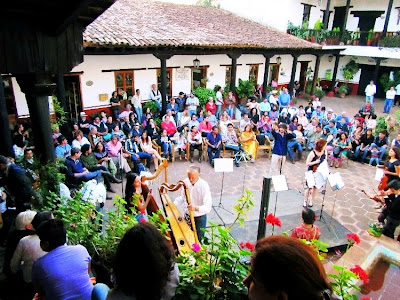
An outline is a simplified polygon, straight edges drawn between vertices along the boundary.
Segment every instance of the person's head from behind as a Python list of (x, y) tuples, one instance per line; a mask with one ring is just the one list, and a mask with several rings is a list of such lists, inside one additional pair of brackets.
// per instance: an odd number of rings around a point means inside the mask
[(40, 239), (40, 245), (43, 251), (49, 252), (66, 243), (66, 229), (63, 221), (54, 219), (51, 219), (40, 224), (37, 230), (37, 234)]
[(325, 270), (318, 258), (315, 251), (309, 246), (294, 238), (282, 236), (272, 236), (258, 240), (251, 261), (251, 274), (243, 281), (249, 290), (249, 300), (305, 300), (315, 300), (328, 299), (331, 292), (331, 288), (326, 276)]
[(50, 211), (43, 211), (38, 213), (37, 213), (32, 220), (31, 224), (33, 228), (33, 229), (37, 231), (40, 225), (44, 222), (49, 220), (54, 219), (53, 213)]
[[(152, 225), (148, 223), (141, 223), (136, 225), (125, 233), (117, 249), (114, 269), (116, 282), (118, 289), (128, 296), (134, 296), (137, 300), (157, 299), (161, 298), (169, 276), (173, 266), (174, 257), (172, 252), (162, 234)], [(132, 272), (132, 270), (140, 270), (140, 272)]]
[(391, 193), (395, 194), (399, 192), (400, 190), (400, 181), (397, 180), (393, 180), (389, 182), (387, 186)]
[(323, 151), (325, 148), (327, 144), (327, 140), (322, 138), (321, 138), (317, 140), (315, 144), (315, 150), (319, 152)]
[(2, 155), (0, 155), (0, 171), (3, 171), (7, 169), (7, 168), (10, 164), (10, 160), (6, 157)]
[(315, 220), (315, 212), (312, 210), (308, 208), (304, 208), (302, 212), (302, 219), (304, 224), (310, 225), (314, 224)]
[(17, 230), (24, 230), (28, 229), (29, 230), (33, 230), (32, 221), (37, 213), (35, 212), (37, 211), (27, 210), (18, 214), (15, 220), (15, 225)]

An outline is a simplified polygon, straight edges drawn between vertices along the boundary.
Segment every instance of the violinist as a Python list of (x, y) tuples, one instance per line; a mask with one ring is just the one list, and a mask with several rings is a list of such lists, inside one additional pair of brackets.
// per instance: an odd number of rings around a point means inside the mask
[[(325, 160), (327, 156), (326, 149), (327, 142), (326, 140), (321, 138), (316, 141), (314, 149), (309, 154), (306, 161), (306, 166), (308, 167), (307, 171), (311, 171), (316, 172), (317, 169), (320, 164)], [(305, 192), (304, 197), (303, 207), (307, 207), (307, 205), (312, 208), (318, 188), (314, 186), (315, 187), (308, 188), (310, 187), (307, 187)], [(311, 201), (308, 202), (308, 199), (311, 192)]]
[(394, 238), (394, 233), (396, 229), (400, 224), (400, 180), (391, 180), (387, 185), (388, 190), (383, 193), (387, 196), (385, 199), (385, 207), (382, 211), (378, 218), (378, 222), (384, 223), (383, 230), (383, 235), (388, 236), (386, 237)]

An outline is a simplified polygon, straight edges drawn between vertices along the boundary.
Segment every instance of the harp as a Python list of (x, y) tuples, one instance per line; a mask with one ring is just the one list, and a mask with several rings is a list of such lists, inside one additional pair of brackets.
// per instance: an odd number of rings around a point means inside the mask
[(166, 216), (172, 232), (171, 236), (173, 244), (176, 250), (181, 254), (184, 252), (188, 252), (192, 250), (192, 245), (195, 243), (199, 244), (199, 242), (196, 230), (194, 219), (193, 212), (190, 212), (191, 227), (188, 225), (185, 219), (180, 212), (168, 195), (167, 191), (176, 191), (181, 188), (184, 188), (187, 203), (190, 205), (191, 203), (189, 190), (183, 181), (179, 181), (176, 185), (164, 183), (162, 183), (159, 190), (161, 201), (163, 205), (165, 216)]

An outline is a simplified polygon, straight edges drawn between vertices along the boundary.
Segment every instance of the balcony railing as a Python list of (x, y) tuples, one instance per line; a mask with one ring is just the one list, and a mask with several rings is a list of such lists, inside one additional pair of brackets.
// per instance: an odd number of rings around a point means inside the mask
[[(382, 39), (382, 32), (362, 31), (348, 31), (342, 32), (334, 30), (326, 30), (304, 29), (296, 27), (295, 28), (291, 27), (287, 32), (300, 38), (313, 42), (321, 44), (332, 45), (359, 45), (378, 46)], [(387, 32), (387, 36), (391, 37), (392, 36), (396, 38), (396, 41), (400, 36), (400, 32)], [(400, 47), (400, 44), (397, 46)]]

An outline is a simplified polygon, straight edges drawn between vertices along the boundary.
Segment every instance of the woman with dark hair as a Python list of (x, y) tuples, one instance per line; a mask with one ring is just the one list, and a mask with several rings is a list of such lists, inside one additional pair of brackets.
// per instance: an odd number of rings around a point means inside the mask
[(97, 160), (98, 164), (100, 164), (105, 167), (115, 176), (117, 172), (117, 169), (115, 164), (112, 159), (108, 156), (108, 152), (106, 148), (102, 142), (98, 142), (95, 146), (93, 152)]
[(92, 295), (92, 300), (119, 300), (123, 299), (140, 300), (170, 300), (175, 294), (175, 290), (179, 281), (179, 271), (174, 261), (174, 255), (167, 241), (157, 229), (152, 225), (148, 223), (141, 223), (136, 225), (125, 233), (117, 249), (114, 267), (114, 272), (116, 284), (116, 288), (110, 290), (103, 284), (97, 284), (94, 288)]
[(244, 282), (249, 291), (249, 299), (254, 300), (278, 299), (293, 300), (322, 300), (335, 299), (331, 296), (332, 290), (323, 266), (318, 258), (315, 250), (309, 246), (296, 239), (290, 237), (280, 236), (272, 236), (260, 239), (257, 243), (251, 261), (251, 272)]
[(292, 232), (291, 237), (301, 239), (306, 239), (304, 240), (310, 241), (314, 239), (319, 239), (319, 238), (321, 234), (319, 227), (316, 225), (314, 225), (315, 219), (315, 212), (312, 210), (308, 208), (304, 208), (302, 212), (302, 224), (294, 228)]
[[(316, 141), (315, 145), (314, 150), (310, 152), (308, 156), (306, 161), (307, 171), (311, 171), (315, 172), (320, 164), (326, 159), (327, 155), (326, 149), (327, 141), (321, 138)], [(314, 186), (315, 187), (307, 187), (306, 192), (305, 190), (304, 198), (303, 207), (307, 207), (307, 205), (311, 207), (313, 206), (313, 204), (318, 189)], [(311, 191), (311, 201), (308, 201), (309, 196)]]
[(400, 148), (396, 147), (392, 147), (394, 148), (389, 149), (388, 158), (384, 165), (378, 165), (377, 167), (381, 168), (385, 168), (384, 174), (388, 177), (388, 182), (392, 181), (393, 180), (400, 180)]
[(140, 139), (140, 145), (143, 151), (152, 155), (156, 170), (158, 167), (158, 163), (162, 161), (162, 158), (158, 152), (153, 148), (152, 144), (152, 140), (148, 135), (146, 131), (144, 131)]
[(159, 129), (157, 125), (154, 121), (153, 118), (149, 118), (147, 124), (145, 128), (145, 130), (153, 140), (158, 138), (160, 134), (159, 133)]
[(127, 180), (126, 182), (125, 195), (126, 207), (131, 214), (131, 208), (135, 208), (137, 212), (136, 219), (139, 221), (143, 220), (147, 220), (147, 208), (148, 204), (151, 200), (152, 194), (151, 190), (147, 192), (147, 190), (142, 189), (141, 181), (139, 175), (134, 173), (126, 175)]
[(240, 140), (243, 148), (245, 152), (251, 154), (251, 162), (255, 163), (255, 159), (257, 155), (257, 150), (258, 148), (256, 136), (254, 132), (252, 130), (252, 125), (247, 124), (249, 125), (246, 125), (245, 130), (241, 135)]
[(296, 116), (295, 115), (292, 119), (291, 123), (289, 125), (289, 130), (293, 132), (295, 130), (296, 130), (299, 123), (298, 121), (298, 117)]
[[(250, 118), (253, 125), (256, 125), (259, 121), (259, 116), (257, 108), (253, 107), (253, 109), (252, 107), (250, 111), (249, 118)], [(253, 127), (256, 128), (255, 126)]]
[(120, 113), (121, 100), (119, 96), (117, 91), (113, 91), (112, 96), (110, 99), (110, 101), (111, 109), (115, 118), (116, 119), (117, 119)]
[(341, 163), (343, 158), (347, 157), (347, 152), (352, 149), (352, 146), (347, 134), (348, 133), (342, 132), (339, 137), (333, 142), (333, 151), (331, 156), (329, 157), (331, 161), (330, 166), (332, 167), (335, 162), (335, 168), (339, 167)]

